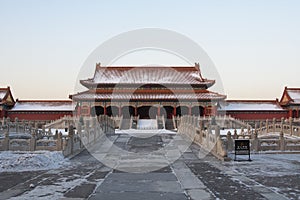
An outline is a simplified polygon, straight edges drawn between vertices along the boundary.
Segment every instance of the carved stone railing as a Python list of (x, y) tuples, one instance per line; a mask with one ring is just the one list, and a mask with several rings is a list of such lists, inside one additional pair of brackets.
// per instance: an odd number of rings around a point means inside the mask
[(67, 128), (71, 125), (75, 126), (74, 125), (74, 121), (72, 116), (65, 116), (57, 120), (52, 121), (49, 123), (45, 124), (45, 129), (50, 129), (48, 128), (54, 129)]
[[(252, 128), (250, 125), (242, 121), (231, 117), (231, 116), (224, 115), (222, 116), (208, 116), (210, 117), (202, 116), (192, 116), (198, 118), (200, 124), (201, 122), (204, 127), (205, 127), (209, 126), (212, 122), (213, 123), (217, 125), (221, 128), (239, 129), (243, 127), (246, 128)], [(174, 117), (174, 121), (176, 122), (178, 128), (180, 125), (181, 117), (177, 116), (178, 117)]]
[[(271, 123), (267, 122), (260, 122), (260, 125), (256, 124), (254, 130), (251, 126), (241, 127), (239, 133), (236, 129), (232, 132), (228, 131), (227, 135), (222, 136), (220, 133), (219, 119), (210, 118), (210, 120), (189, 116), (184, 116), (179, 120), (178, 132), (181, 134), (187, 135), (192, 141), (199, 145), (204, 149), (210, 152), (214, 155), (225, 160), (227, 159), (228, 153), (234, 151), (234, 139), (249, 139), (251, 143), (251, 150), (256, 152), (265, 151), (274, 151), (276, 152), (281, 151), (290, 152), (288, 151), (300, 152), (300, 127), (293, 124), (291, 119), (287, 120), (282, 119), (280, 123), (276, 123), (275, 119)], [(231, 124), (225, 123), (229, 126), (224, 128), (232, 128)], [(246, 125), (241, 123), (240, 125)], [(265, 123), (266, 126), (262, 126)]]
[(199, 119), (198, 117), (188, 116), (182, 116), (180, 120), (180, 123), (178, 127), (178, 133), (188, 136), (191, 140), (205, 150), (211, 153), (218, 158), (223, 160), (227, 160), (227, 157), (226, 140), (220, 136), (220, 128), (217, 124), (216, 126), (211, 120), (210, 123), (199, 123)]
[(58, 151), (62, 151), (65, 156), (73, 155), (83, 150), (85, 146), (88, 146), (94, 144), (101, 137), (105, 134), (114, 133), (114, 121), (110, 117), (104, 116), (100, 116), (97, 118), (93, 117), (87, 118), (73, 118), (74, 123), (77, 126), (70, 125), (68, 128), (68, 135), (63, 135), (57, 129), (53, 135), (51, 129), (48, 130), (35, 128), (29, 125), (18, 124), (18, 120), (16, 123), (7, 122), (0, 126), (0, 130), (3, 134), (0, 135), (0, 151), (32, 151), (41, 150)]
[(282, 119), (280, 123), (276, 123), (275, 118), (270, 125), (268, 119), (263, 127), (260, 122), (260, 129), (257, 124), (256, 124), (254, 129), (250, 130), (249, 128), (246, 132), (237, 135), (235, 130), (233, 135), (228, 131), (227, 137), (227, 141), (232, 141), (227, 143), (232, 145), (227, 147), (228, 151), (233, 149), (233, 143), (234, 139), (242, 138), (246, 138), (250, 139), (251, 143), (251, 150), (258, 152), (261, 151), (296, 151), (300, 152), (300, 140), (299, 133), (300, 127), (292, 125), (292, 119), (286, 120)]

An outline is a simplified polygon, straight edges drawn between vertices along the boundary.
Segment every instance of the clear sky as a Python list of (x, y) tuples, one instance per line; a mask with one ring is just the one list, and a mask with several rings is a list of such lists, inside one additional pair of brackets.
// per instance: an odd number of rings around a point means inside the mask
[[(21, 99), (67, 99), (68, 95), (73, 93), (77, 76), (82, 65), (91, 52), (100, 44), (118, 34), (135, 29), (151, 27), (172, 30), (185, 35), (199, 44), (207, 53), (213, 61), (222, 79), (225, 92), (229, 99), (272, 99), (279, 98), (285, 86), (300, 88), (300, 1), (282, 0), (225, 0), (214, 0), (176, 1), (172, 0), (130, 1), (104, 1), (96, 0), (92, 1), (60, 0), (0, 0), (0, 62), (1, 74), (0, 83), (1, 87), (11, 86), (15, 97)], [(157, 59), (152, 62), (147, 64), (158, 63)], [(175, 66), (176, 62), (170, 64)], [(123, 63), (129, 65), (133, 63)]]

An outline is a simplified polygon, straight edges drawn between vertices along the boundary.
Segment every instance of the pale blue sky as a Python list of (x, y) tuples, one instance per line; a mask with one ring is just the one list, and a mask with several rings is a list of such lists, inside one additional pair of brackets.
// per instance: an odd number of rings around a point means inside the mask
[[(11, 85), (15, 97), (22, 99), (65, 99), (73, 92), (77, 75), (84, 61), (95, 48), (103, 42), (118, 34), (135, 29), (150, 27), (172, 30), (185, 35), (199, 44), (207, 53), (215, 64), (222, 79), (225, 92), (229, 99), (272, 99), (279, 98), (285, 86), (294, 87), (300, 87), (300, 1), (283, 0), (279, 1), (273, 0), (226, 1), (221, 0), (199, 1), (163, 1), (159, 0), (145, 1), (118, 1), (32, 0), (0, 0), (0, 64), (1, 72), (0, 87)], [(152, 63), (158, 63), (155, 59)]]

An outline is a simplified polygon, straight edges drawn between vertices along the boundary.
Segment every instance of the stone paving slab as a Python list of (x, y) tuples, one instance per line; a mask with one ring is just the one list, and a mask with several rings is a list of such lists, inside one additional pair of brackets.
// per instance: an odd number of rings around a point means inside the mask
[(198, 189), (191, 189), (187, 190), (187, 192), (188, 194), (192, 200), (207, 200), (214, 199), (211, 195), (211, 194), (204, 190)]
[[(139, 157), (129, 153), (121, 156), (116, 149), (109, 144), (104, 145), (100, 143), (95, 146), (96, 153), (108, 162), (117, 163), (114, 167), (121, 166), (125, 172), (107, 167), (94, 158), (86, 151), (84, 151), (70, 161), (75, 165), (65, 169), (60, 169), (53, 171), (37, 173), (35, 177), (31, 181), (27, 181), (32, 172), (10, 174), (0, 177), (2, 191), (0, 194), (0, 199), (7, 199), (13, 196), (17, 196), (15, 199), (21, 200), (26, 199), (70, 199), (74, 200), (78, 199), (129, 200), (160, 200), (164, 199), (169, 200), (228, 199), (271, 199), (292, 199), (299, 200), (299, 174), (286, 176), (276, 176), (272, 177), (247, 174), (253, 169), (250, 166), (248, 171), (240, 171), (238, 167), (231, 167), (227, 164), (219, 161), (196, 145), (192, 144), (182, 156), (175, 162), (165, 166), (170, 160), (181, 154), (185, 144), (188, 144), (180, 136), (176, 136), (176, 141), (170, 142), (174, 135), (161, 135), (150, 139), (151, 145), (142, 145), (147, 139), (138, 140), (132, 139), (130, 145), (140, 148), (145, 148)], [(118, 145), (118, 148), (127, 149), (129, 140), (131, 136), (119, 134), (108, 136), (108, 140)], [(127, 173), (127, 171), (141, 172), (148, 168), (151, 171), (151, 166), (155, 166), (156, 161), (160, 165), (158, 169), (145, 173)], [(145, 158), (153, 158), (155, 162), (145, 162)], [(165, 163), (160, 160), (162, 153), (165, 153)], [(164, 148), (162, 152), (156, 151), (152, 151), (158, 148)], [(132, 167), (132, 162), (137, 162), (138, 166)], [(36, 187), (32, 188), (28, 187), (32, 182)], [(17, 179), (25, 180), (18, 184)], [(13, 182), (5, 185), (5, 181), (11, 181)], [(245, 164), (251, 166), (254, 162)], [(166, 147), (166, 142), (171, 145)], [(106, 149), (111, 147), (113, 151)], [(300, 167), (294, 167), (295, 171)]]
[(178, 193), (169, 193), (149, 192), (141, 192), (143, 193), (137, 192), (121, 192), (119, 193), (109, 193), (95, 194), (90, 197), (89, 200), (135, 200), (188, 200), (188, 199), (185, 194), (181, 193), (177, 194)]
[(108, 180), (113, 180), (120, 181), (118, 180), (136, 181), (142, 180), (147, 181), (158, 181), (162, 180), (167, 181), (177, 181), (177, 179), (174, 175), (173, 173), (138, 173), (134, 174), (124, 173), (112, 173), (108, 178), (110, 179)]
[(155, 192), (176, 193), (181, 193), (183, 192), (181, 188), (179, 183), (174, 181), (162, 181), (164, 180), (158, 181), (154, 181), (144, 180), (142, 179), (138, 181), (137, 180), (133, 181), (121, 180), (116, 181), (115, 179), (110, 181), (109, 177), (96, 189), (96, 193), (120, 192), (126, 191), (127, 192)]
[(94, 190), (96, 186), (96, 184), (86, 183), (84, 183), (82, 184), (71, 189), (71, 190), (64, 194), (64, 197), (75, 198), (88, 198), (90, 195)]

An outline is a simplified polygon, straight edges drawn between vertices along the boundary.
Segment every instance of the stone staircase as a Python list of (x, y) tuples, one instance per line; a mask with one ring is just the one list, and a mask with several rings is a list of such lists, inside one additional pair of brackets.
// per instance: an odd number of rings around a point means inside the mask
[(157, 120), (155, 119), (139, 119), (137, 123), (137, 129), (147, 129), (147, 130), (155, 129), (159, 128), (157, 126)]

